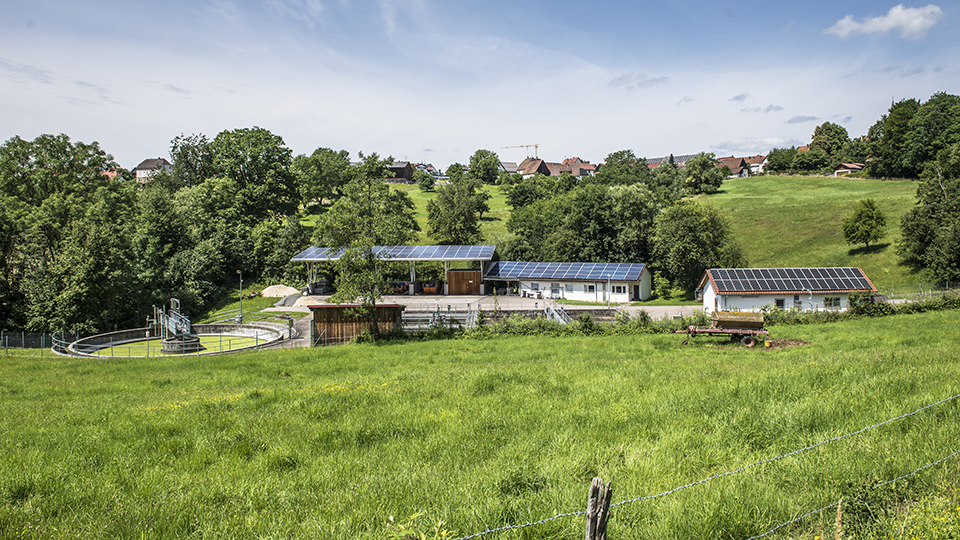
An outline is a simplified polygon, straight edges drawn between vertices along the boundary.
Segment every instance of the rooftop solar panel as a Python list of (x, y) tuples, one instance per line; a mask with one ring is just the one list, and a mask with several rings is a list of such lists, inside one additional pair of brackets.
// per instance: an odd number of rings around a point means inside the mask
[(543, 263), (508, 261), (498, 261), (488, 267), (485, 277), (487, 279), (511, 280), (528, 279), (586, 281), (602, 281), (608, 279), (618, 281), (638, 281), (645, 265), (641, 263)]
[(712, 269), (708, 271), (719, 293), (732, 292), (767, 292), (790, 293), (830, 291), (875, 291), (874, 287), (859, 268), (841, 267), (843, 268), (790, 268), (748, 269)]

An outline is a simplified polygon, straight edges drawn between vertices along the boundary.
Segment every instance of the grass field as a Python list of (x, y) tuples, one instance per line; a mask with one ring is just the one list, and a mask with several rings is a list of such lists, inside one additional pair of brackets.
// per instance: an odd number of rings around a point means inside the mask
[[(592, 476), (613, 481), (615, 503), (653, 495), (882, 422), (960, 393), (960, 351), (956, 348), (960, 311), (950, 311), (812, 326), (775, 327), (773, 338), (808, 344), (776, 350), (748, 349), (719, 340), (701, 339), (683, 348), (678, 335), (460, 340), (249, 353), (209, 358), (93, 359), (6, 357), (0, 364), (0, 538), (386, 538), (391, 515), (397, 524), (417, 515), (424, 528), (442, 521), (457, 537), (583, 509)], [(933, 521), (952, 516), (960, 465), (955, 458), (887, 488), (866, 491), (865, 486), (906, 474), (956, 451), (960, 433), (960, 402), (953, 400), (876, 429), (660, 497), (615, 506), (610, 524), (611, 538), (747, 538), (844, 497), (846, 534), (887, 531), (869, 515), (893, 500), (919, 500)], [(582, 538), (583, 517), (572, 516), (483, 538)], [(780, 530), (767, 538), (833, 538), (835, 509)]]
[[(915, 205), (917, 184), (913, 182), (842, 178), (764, 176), (760, 177), (725, 180), (721, 193), (704, 197), (703, 201), (719, 209), (732, 223), (736, 238), (743, 245), (750, 267), (827, 266), (848, 266), (861, 267), (881, 293), (916, 292), (919, 278), (901, 264), (896, 251), (901, 216)], [(853, 203), (864, 198), (873, 198), (887, 218), (886, 236), (870, 249), (845, 243), (841, 228), (842, 220), (850, 215)]]
[[(204, 349), (194, 353), (188, 353), (195, 355), (236, 350), (255, 346), (266, 341), (254, 337), (235, 335), (200, 335), (200, 342)], [(91, 354), (104, 357), (155, 357), (163, 354), (161, 350), (162, 346), (160, 338), (121, 344), (110, 347), (105, 347)]]

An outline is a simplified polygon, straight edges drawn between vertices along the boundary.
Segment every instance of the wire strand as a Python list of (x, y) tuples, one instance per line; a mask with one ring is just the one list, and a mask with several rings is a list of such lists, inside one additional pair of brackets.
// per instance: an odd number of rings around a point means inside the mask
[[(959, 398), (960, 394), (955, 395), (927, 405), (918, 409), (856, 431), (819, 442), (782, 455), (758, 461), (734, 470), (724, 472), (653, 495), (643, 496), (609, 505), (611, 509), (630, 503), (658, 498), (720, 478), (736, 474), (760, 465), (773, 462), (811, 450), (829, 443), (839, 441), (917, 414), (928, 409)], [(494, 533), (534, 526), (565, 517), (584, 515), (586, 511), (576, 511), (546, 518), (538, 521), (515, 525), (508, 525), (461, 537), (454, 538), (450, 540), (468, 540)], [(763, 534), (747, 540), (763, 537), (780, 528), (827, 509), (838, 504), (834, 503), (821, 509), (813, 511), (789, 522), (780, 525), (774, 529)], [(959, 453), (959, 451), (938, 461), (925, 465), (913, 472), (873, 487), (875, 488), (915, 474), (924, 469), (942, 462)]]

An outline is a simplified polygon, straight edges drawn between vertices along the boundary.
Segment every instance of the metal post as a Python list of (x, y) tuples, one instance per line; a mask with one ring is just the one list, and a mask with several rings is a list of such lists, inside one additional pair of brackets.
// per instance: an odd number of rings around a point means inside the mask
[(242, 270), (237, 270), (239, 277), (240, 282), (239, 287), (240, 312), (238, 318), (239, 322), (242, 324), (243, 319), (242, 302), (243, 297), (242, 288)]
[(606, 293), (607, 299), (607, 307), (609, 311), (610, 305), (610, 297), (611, 293), (610, 286), (610, 276), (608, 273), (607, 280), (607, 289)]

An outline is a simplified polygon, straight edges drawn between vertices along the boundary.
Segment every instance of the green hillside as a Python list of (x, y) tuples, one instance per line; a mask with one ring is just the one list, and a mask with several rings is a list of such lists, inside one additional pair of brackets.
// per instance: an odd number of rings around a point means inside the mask
[[(913, 182), (850, 178), (765, 176), (724, 181), (721, 193), (702, 198), (703, 202), (715, 206), (731, 221), (737, 239), (743, 247), (751, 267), (820, 266), (848, 266), (861, 267), (882, 294), (917, 292), (919, 278), (901, 264), (896, 249), (901, 216), (915, 204), (917, 183)], [(887, 235), (868, 251), (864, 247), (845, 244), (840, 223), (850, 214), (853, 203), (864, 198), (873, 198), (887, 217)]]

